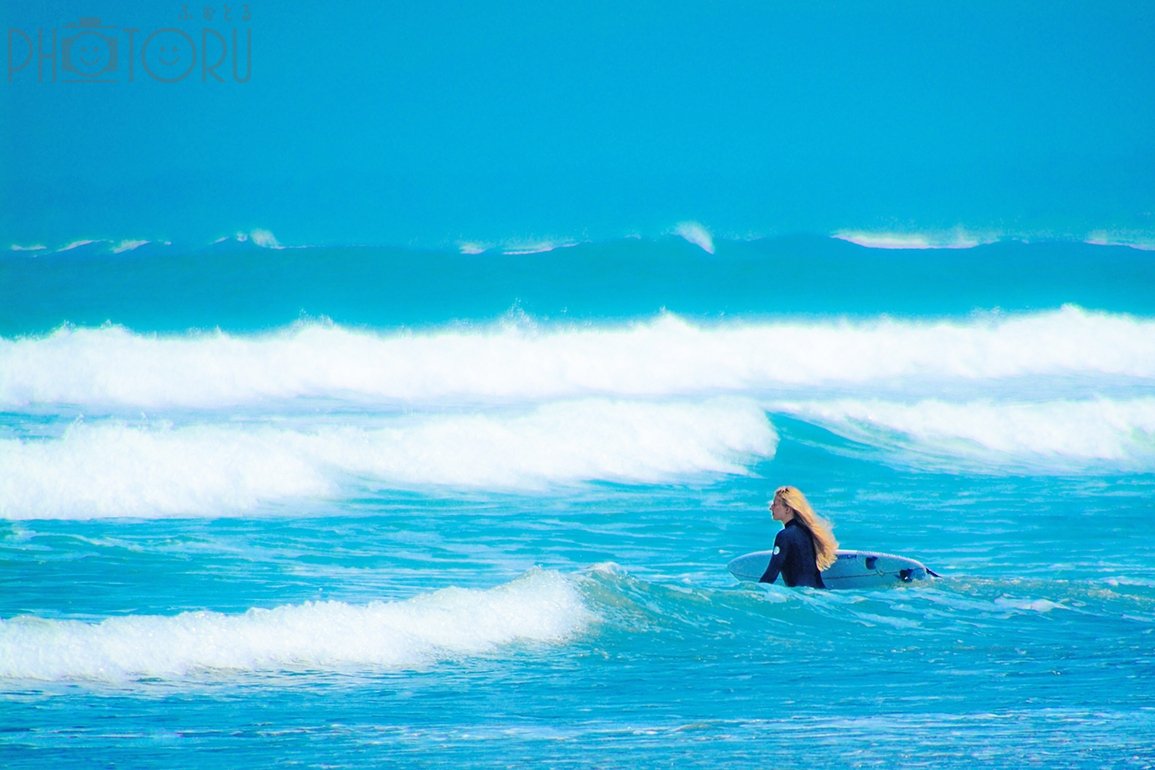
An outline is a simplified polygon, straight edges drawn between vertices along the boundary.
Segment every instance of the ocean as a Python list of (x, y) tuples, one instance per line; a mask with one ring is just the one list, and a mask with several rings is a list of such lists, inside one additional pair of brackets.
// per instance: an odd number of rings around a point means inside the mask
[[(0, 764), (7, 768), (442, 767), (1155, 768), (1155, 255), (1145, 244), (973, 237), (786, 236), (735, 239), (688, 222), (664, 237), (457, 244), (451, 247), (283, 246), (263, 230), (208, 244), (96, 241), (14, 248), (0, 256)], [(942, 578), (889, 589), (832, 592), (738, 583), (725, 568), (732, 557), (769, 547), (777, 529), (766, 503), (780, 484), (800, 486), (845, 547), (903, 554), (924, 562)]]

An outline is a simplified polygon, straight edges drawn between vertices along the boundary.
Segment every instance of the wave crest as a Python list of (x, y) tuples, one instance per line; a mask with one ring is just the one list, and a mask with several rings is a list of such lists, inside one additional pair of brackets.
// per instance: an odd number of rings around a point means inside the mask
[(656, 483), (679, 478), (745, 473), (745, 463), (773, 455), (778, 440), (763, 411), (750, 401), (720, 399), (694, 404), (660, 404), (594, 401), (551, 403), (526, 412), (455, 414), (379, 419), (374, 427), (359, 419), (357, 427), (329, 426), (299, 428), (238, 424), (135, 426), (119, 423), (75, 424), (56, 439), (0, 439), (0, 516), (11, 519), (197, 516), (234, 515), (281, 503), (334, 496), (344, 487), (481, 489), (520, 492), (591, 482)]
[(535, 570), (510, 583), (487, 590), (451, 588), (407, 600), (359, 605), (328, 601), (250, 610), (239, 616), (206, 611), (187, 612), (174, 616), (125, 616), (90, 622), (24, 617), (0, 621), (0, 680), (29, 680), (119, 682), (148, 678), (210, 677), (219, 672), (241, 673), (419, 669), (450, 660), (493, 653), (516, 644), (560, 644), (580, 633), (595, 619), (572, 580), (555, 571)]
[(0, 407), (58, 404), (137, 408), (218, 408), (298, 398), (325, 398), (416, 406), (449, 402), (508, 402), (589, 397), (667, 397), (788, 388), (833, 388), (866, 383), (897, 387), (909, 382), (975, 382), (1030, 376), (1155, 378), (1155, 320), (1070, 308), (1028, 315), (978, 317), (965, 321), (758, 322), (694, 323), (670, 313), (646, 322), (600, 326), (541, 327), (525, 323), (381, 333), (307, 322), (272, 333), (246, 336), (218, 332), (170, 336), (136, 334), (122, 327), (62, 329), (43, 337), (0, 340)]
[(999, 472), (1026, 469), (1036, 473), (1080, 473), (1091, 467), (1116, 471), (1155, 472), (1155, 398), (1097, 399), (1028, 403), (1000, 403), (985, 401), (953, 403), (930, 399), (911, 404), (876, 401), (847, 401), (783, 405), (783, 409), (849, 438), (884, 449), (906, 463), (956, 469), (960, 463), (977, 472)]

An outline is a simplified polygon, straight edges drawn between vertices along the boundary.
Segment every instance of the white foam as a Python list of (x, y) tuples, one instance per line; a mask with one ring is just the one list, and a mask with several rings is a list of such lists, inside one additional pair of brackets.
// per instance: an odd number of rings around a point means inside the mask
[(213, 241), (212, 246), (228, 242), (245, 243), (250, 242), (259, 247), (279, 250), (285, 248), (277, 239), (273, 233), (266, 229), (256, 228), (249, 231), (239, 231), (231, 236), (223, 236)]
[(1045, 614), (1057, 609), (1068, 609), (1063, 604), (1045, 599), (1039, 599), (1033, 600), (1020, 598), (1004, 597), (995, 598), (994, 604), (999, 607)]
[(457, 244), (459, 253), (470, 256), (483, 254), (495, 249), (508, 256), (520, 256), (546, 254), (559, 249), (573, 248), (580, 245), (581, 241), (565, 238), (545, 238), (536, 240), (515, 240), (499, 243), (480, 241), (461, 241)]
[(91, 245), (103, 241), (99, 241), (91, 239), (82, 239), (73, 241), (58, 249), (56, 253), (63, 253), (82, 247)]
[(276, 249), (280, 249), (284, 248), (271, 231), (264, 229), (254, 229), (248, 234), (250, 240), (256, 245), (263, 248)]
[(144, 517), (187, 515), (220, 515), (251, 510), (266, 502), (299, 497), (320, 496), (332, 491), (332, 483), (298, 452), (285, 445), (286, 433), (264, 429), (249, 431), (203, 425), (179, 430), (144, 429), (118, 425), (79, 425), (72, 427), (58, 440), (28, 440), (8, 439), (0, 441), (0, 516), (10, 519), (59, 518)]
[(47, 246), (42, 244), (23, 245), (17, 244), (13, 244), (9, 247), (11, 251), (17, 252), (38, 251), (43, 251), (47, 250)]
[(1131, 232), (1113, 233), (1106, 231), (1096, 231), (1089, 234), (1085, 241), (1088, 245), (1111, 246), (1123, 246), (1143, 251), (1155, 251), (1155, 238), (1149, 234), (1143, 234)]
[(484, 253), (492, 247), (484, 243), (476, 242), (461, 242), (458, 244), (459, 252), (464, 255), (479, 255)]
[(134, 250), (150, 243), (146, 240), (123, 240), (111, 247), (111, 252), (115, 254), (120, 254)]
[(715, 254), (715, 246), (712, 234), (705, 226), (700, 223), (691, 221), (686, 221), (678, 224), (675, 228), (674, 233), (688, 242), (700, 248), (704, 251), (710, 254)]
[(898, 232), (840, 231), (834, 234), (834, 238), (854, 243), (868, 248), (885, 249), (967, 249), (997, 241), (999, 237), (992, 235), (982, 235), (970, 232), (962, 228), (956, 228), (949, 231), (920, 233)]
[(670, 314), (645, 322), (607, 326), (565, 326), (542, 328), (523, 322), (429, 331), (380, 333), (305, 322), (277, 332), (250, 336), (210, 333), (169, 336), (135, 334), (121, 327), (61, 329), (45, 337), (0, 340), (0, 407), (61, 404), (148, 409), (179, 408), (217, 409), (278, 400), (318, 397), (414, 405), (472, 402), (518, 402), (561, 398), (667, 396), (789, 388), (842, 388), (870, 383), (919, 391), (919, 382), (984, 384), (997, 379), (1029, 377), (1155, 378), (1155, 320), (1069, 308), (1031, 315), (987, 316), (960, 321), (766, 322), (692, 323)]
[(964, 461), (970, 469), (1001, 471), (1026, 467), (1034, 471), (1077, 472), (1090, 466), (1121, 471), (1155, 471), (1155, 397), (1127, 399), (1060, 400), (1035, 403), (1005, 403), (982, 401), (956, 403), (934, 400), (905, 403), (845, 400), (780, 405), (783, 410), (819, 423), (840, 434), (894, 451), (909, 461), (941, 467)]
[(280, 503), (331, 496), (348, 485), (412, 489), (434, 487), (519, 491), (590, 482), (653, 483), (694, 476), (744, 473), (746, 462), (774, 455), (777, 437), (761, 409), (749, 401), (721, 399), (701, 403), (559, 402), (524, 411), (379, 419), (374, 427), (278, 427), (274, 425), (216, 424), (184, 426), (131, 426), (119, 423), (74, 424), (57, 439), (0, 439), (0, 516), (9, 519), (77, 519), (110, 517), (221, 516), (247, 512)]
[(559, 645), (583, 632), (596, 618), (569, 577), (551, 571), (535, 570), (510, 583), (488, 590), (447, 589), (408, 600), (357, 605), (331, 601), (250, 610), (239, 616), (199, 610), (174, 616), (126, 616), (91, 622), (23, 617), (0, 621), (0, 680), (125, 682), (143, 678), (181, 679), (240, 673), (367, 671), (424, 668), (442, 662), (498, 653), (512, 645)]
[(557, 249), (572, 248), (580, 244), (576, 241), (570, 240), (542, 240), (534, 242), (525, 242), (507, 245), (503, 250), (504, 254), (511, 256), (519, 256), (549, 253)]

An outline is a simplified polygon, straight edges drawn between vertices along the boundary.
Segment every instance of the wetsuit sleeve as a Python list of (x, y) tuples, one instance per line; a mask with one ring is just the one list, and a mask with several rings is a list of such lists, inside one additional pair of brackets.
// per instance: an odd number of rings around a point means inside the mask
[(789, 549), (789, 541), (785, 534), (785, 529), (776, 534), (774, 546), (773, 555), (766, 570), (758, 582), (765, 583), (774, 583), (777, 579), (784, 563)]

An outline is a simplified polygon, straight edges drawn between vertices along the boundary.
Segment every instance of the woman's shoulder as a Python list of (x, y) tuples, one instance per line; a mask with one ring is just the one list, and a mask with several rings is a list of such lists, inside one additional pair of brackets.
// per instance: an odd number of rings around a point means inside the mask
[(788, 525), (779, 530), (775, 537), (775, 541), (776, 545), (780, 545), (784, 543), (789, 543), (798, 537), (803, 532), (796, 526), (792, 526)]
[(776, 542), (780, 539), (783, 541), (800, 540), (805, 539), (809, 536), (808, 530), (798, 522), (791, 521), (779, 531), (776, 537)]

